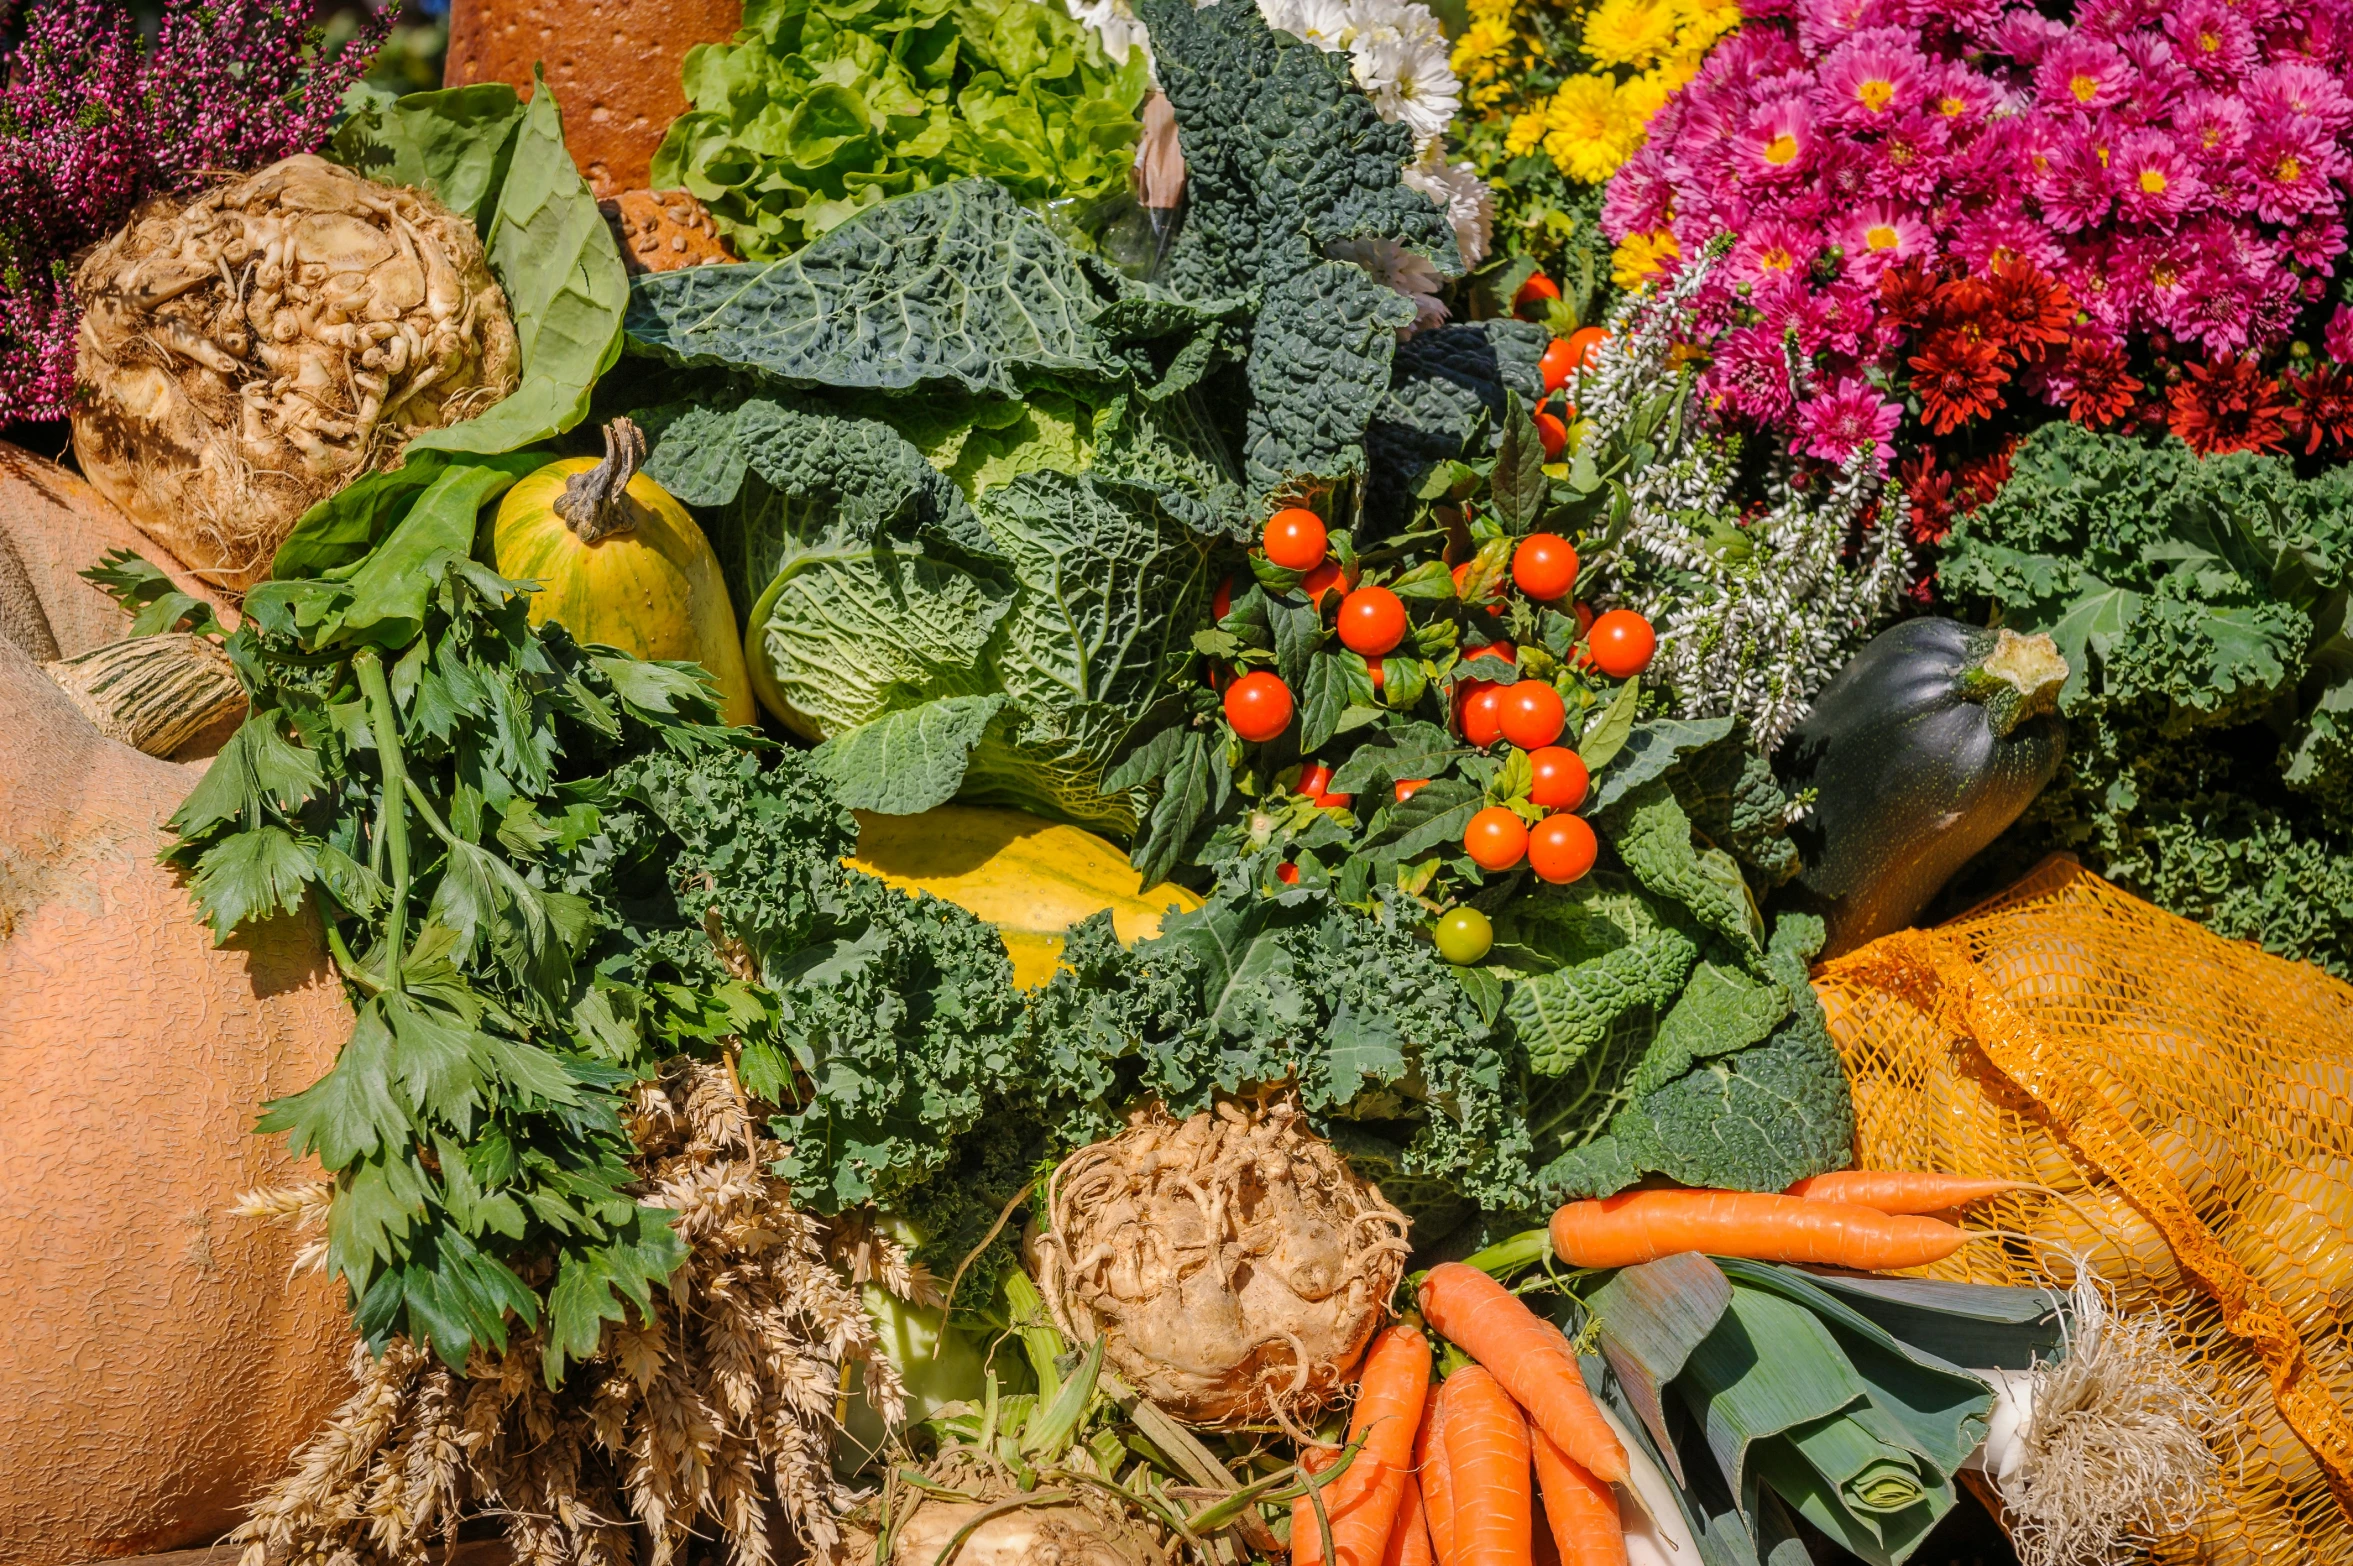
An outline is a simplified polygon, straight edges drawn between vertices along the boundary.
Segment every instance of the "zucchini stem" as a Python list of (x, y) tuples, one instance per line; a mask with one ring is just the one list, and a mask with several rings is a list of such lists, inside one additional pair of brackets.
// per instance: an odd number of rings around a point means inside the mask
[(2058, 697), (2072, 671), (2049, 634), (2022, 635), (2005, 627), (1995, 632), (1992, 648), (1961, 672), (1958, 685), (1961, 696), (1986, 708), (1989, 725), (1997, 737), (2007, 737), (2021, 724), (2038, 715), (2056, 710)]

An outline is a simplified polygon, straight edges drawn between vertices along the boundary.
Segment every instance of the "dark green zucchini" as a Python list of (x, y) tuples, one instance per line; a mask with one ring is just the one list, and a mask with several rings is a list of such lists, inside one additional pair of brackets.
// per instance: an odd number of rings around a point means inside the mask
[(1826, 687), (1776, 756), (1775, 770), (1786, 789), (1814, 791), (1810, 812), (1790, 830), (1805, 863), (1794, 888), (1799, 902), (1826, 917), (1828, 958), (1909, 925), (1950, 877), (2013, 822), (2054, 775), (2065, 752), (2065, 726), (2055, 707), (2069, 668), (2049, 636), (1979, 628), (1944, 618), (1902, 622), (1870, 641)]

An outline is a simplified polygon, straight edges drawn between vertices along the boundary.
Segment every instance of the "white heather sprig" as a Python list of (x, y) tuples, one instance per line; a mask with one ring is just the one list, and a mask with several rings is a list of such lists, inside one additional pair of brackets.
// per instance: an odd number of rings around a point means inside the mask
[[(1779, 457), (1768, 479), (1768, 509), (1745, 519), (1733, 498), (1735, 453), (1722, 437), (1696, 427), (1699, 411), (1684, 390), (1684, 437), (1672, 458), (1656, 461), (1627, 478), (1631, 507), (1627, 529), (1616, 547), (1597, 552), (1586, 566), (1604, 593), (1642, 612), (1659, 631), (1658, 654), (1646, 678), (1666, 693), (1675, 715), (1692, 718), (1732, 715), (1746, 719), (1756, 743), (1768, 756), (1809, 709), (1810, 702), (1876, 624), (1898, 606), (1911, 580), (1904, 494), (1883, 482), (1867, 449), (1827, 477)], [(1669, 366), (1690, 306), (1713, 262), (1702, 257), (1664, 291), (1629, 294), (1612, 315), (1610, 334), (1577, 388), (1589, 444), (1606, 443), (1675, 372)]]

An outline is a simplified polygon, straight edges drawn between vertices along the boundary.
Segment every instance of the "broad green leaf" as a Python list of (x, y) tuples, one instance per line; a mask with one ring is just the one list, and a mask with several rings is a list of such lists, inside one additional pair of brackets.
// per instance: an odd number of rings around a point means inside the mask
[(1578, 753), (1591, 775), (1597, 776), (1617, 758), (1632, 733), (1639, 696), (1639, 678), (1629, 678), (1621, 682), (1611, 701), (1590, 720), (1578, 743)]
[(631, 293), (616, 241), (566, 146), (554, 92), (540, 80), (516, 128), (484, 246), (514, 318), (522, 359), (522, 378), (515, 391), (475, 418), (416, 436), (407, 449), (489, 454), (512, 451), (569, 430), (587, 414), (591, 387), (621, 354), (622, 318)]
[(291, 913), (301, 906), (307, 882), (318, 874), (318, 864), (309, 846), (281, 827), (265, 825), (229, 835), (202, 852), (190, 887), (219, 941), (225, 942), (243, 923), (275, 913)]
[(540, 464), (540, 458), (525, 454), (486, 457), (446, 466), (415, 500), (381, 545), (370, 553), (348, 580), (353, 598), (341, 617), (344, 633), (374, 631), (369, 639), (391, 646), (406, 645), (422, 624), (433, 582), (430, 566), (435, 556), (444, 553), (463, 560), (473, 549), (479, 511)]
[(410, 1118), (391, 1092), (392, 1038), (379, 997), (362, 1005), (333, 1068), (303, 1092), (268, 1103), (256, 1129), (262, 1133), (287, 1131), (294, 1156), (314, 1153), (328, 1171), (339, 1171), (363, 1156), (405, 1140)]
[(829, 738), (811, 755), (811, 764), (834, 782), (838, 799), (847, 807), (893, 815), (915, 815), (953, 799), (962, 785), (973, 748), (1005, 707), (1003, 695), (946, 697), (889, 713)]

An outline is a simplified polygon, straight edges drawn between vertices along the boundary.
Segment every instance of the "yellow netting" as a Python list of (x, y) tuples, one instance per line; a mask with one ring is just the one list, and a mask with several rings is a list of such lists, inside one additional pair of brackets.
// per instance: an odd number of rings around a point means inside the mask
[(1855, 1088), (1857, 1166), (1938, 1170), (2030, 1181), (2044, 1187), (1973, 1207), (1971, 1226), (2033, 1237), (1978, 1241), (1925, 1274), (1988, 1283), (2072, 1282), (2079, 1254), (2126, 1306), (2163, 1307), (2231, 1421), (2213, 1440), (2221, 1465), (2221, 1501), (2202, 1531), (2159, 1546), (2156, 1561), (2353, 1566), (2353, 1199), (2353, 987), (2167, 914), (2056, 858), (2001, 897), (1935, 930), (1902, 932), (1824, 966), (1815, 980)]

